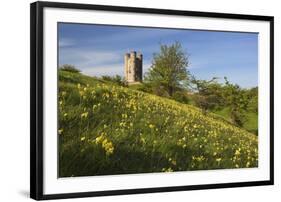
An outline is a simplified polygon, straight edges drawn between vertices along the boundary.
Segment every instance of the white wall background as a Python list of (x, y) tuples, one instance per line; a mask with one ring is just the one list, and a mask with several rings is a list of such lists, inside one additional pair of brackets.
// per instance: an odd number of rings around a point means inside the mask
[[(6, 0), (1, 2), (0, 11), (0, 51), (1, 55), (0, 60), (0, 113), (0, 201), (17, 201), (17, 202), (30, 200), (29, 197), (29, 6), (30, 0), (16, 0), (10, 1)], [(173, 9), (202, 11), (265, 15), (271, 15), (275, 16), (275, 124), (275, 186), (269, 186), (208, 190), (149, 194), (77, 199), (71, 199), (67, 201), (89, 201), (93, 200), (102, 202), (119, 201), (170, 201), (177, 200), (181, 201), (185, 200), (194, 201), (226, 201), (230, 202), (245, 201), (277, 201), (281, 194), (280, 178), (281, 162), (280, 156), (281, 150), (281, 125), (279, 122), (281, 119), (281, 102), (281, 92), (278, 87), (281, 86), (281, 81), (278, 77), (281, 73), (280, 67), (281, 63), (280, 57), (276, 57), (281, 54), (281, 16), (280, 7), (277, 0), (214, 0), (210, 1), (206, 0), (172, 0), (168, 1), (160, 0), (136, 0), (132, 1), (126, 0), (85, 0), (79, 1), (72, 0), (72, 2), (98, 4)]]

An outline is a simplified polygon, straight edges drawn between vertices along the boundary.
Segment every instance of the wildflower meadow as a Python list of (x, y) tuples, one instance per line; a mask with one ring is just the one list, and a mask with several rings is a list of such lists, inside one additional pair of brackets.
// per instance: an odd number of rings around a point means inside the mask
[(140, 173), (186, 171), (197, 170), (248, 168), (258, 167), (258, 136), (242, 128), (238, 127), (219, 116), (210, 112), (204, 113), (199, 108), (173, 100), (126, 87), (95, 77), (86, 76), (78, 72), (72, 72), (59, 70), (58, 118), (59, 154), (59, 177), (89, 176)]

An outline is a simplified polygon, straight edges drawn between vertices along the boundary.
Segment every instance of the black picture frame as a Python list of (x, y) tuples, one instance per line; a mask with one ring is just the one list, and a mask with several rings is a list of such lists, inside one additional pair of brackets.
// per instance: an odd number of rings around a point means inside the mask
[[(113, 6), (95, 5), (68, 3), (46, 2), (36, 2), (31, 4), (30, 11), (30, 45), (31, 49), (30, 54), (31, 69), (30, 74), (30, 129), (30, 197), (37, 200), (70, 198), (115, 195), (164, 192), (194, 190), (249, 186), (270, 185), (274, 185), (274, 17), (270, 16), (247, 15), (207, 12), (201, 12), (177, 10), (142, 8)], [(43, 192), (43, 130), (44, 127), (43, 122), (43, 59), (43, 17), (44, 19), (43, 10), (45, 7), (68, 9), (92, 10), (107, 11), (117, 11), (135, 13), (158, 14), (184, 16), (219, 18), (230, 19), (249, 20), (266, 21), (270, 23), (270, 180), (262, 181), (256, 181), (232, 183), (210, 184), (167, 187), (161, 187), (137, 189), (87, 192), (77, 193), (57, 194), (45, 195)]]

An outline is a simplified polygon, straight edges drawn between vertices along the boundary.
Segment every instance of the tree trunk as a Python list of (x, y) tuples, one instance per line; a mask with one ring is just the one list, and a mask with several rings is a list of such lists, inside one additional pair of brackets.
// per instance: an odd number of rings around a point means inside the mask
[(168, 92), (169, 96), (172, 96), (174, 92), (174, 90), (172, 86), (168, 86)]

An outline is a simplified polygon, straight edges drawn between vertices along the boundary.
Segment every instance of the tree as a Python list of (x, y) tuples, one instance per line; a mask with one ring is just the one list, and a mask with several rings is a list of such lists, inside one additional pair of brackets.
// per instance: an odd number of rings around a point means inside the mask
[(235, 124), (239, 126), (243, 126), (243, 125), (246, 120), (245, 121), (246, 117), (245, 115), (248, 107), (249, 101), (249, 99), (247, 95), (247, 91), (242, 89), (236, 83), (235, 85), (230, 83), (227, 79), (228, 78), (224, 77), (225, 81), (224, 93), (225, 103), (229, 108), (230, 106), (230, 115), (232, 120)]
[(175, 42), (174, 44), (170, 45), (160, 45), (160, 52), (153, 55), (152, 65), (148, 72), (145, 76), (144, 80), (146, 84), (150, 86), (163, 94), (163, 90), (171, 97), (177, 90), (184, 87), (184, 82), (188, 81), (189, 73), (186, 68), (188, 67), (189, 63), (188, 57), (184, 50), (179, 42)]
[(258, 113), (258, 87), (254, 87), (252, 88), (248, 90), (247, 89), (247, 94), (249, 101), (248, 107), (249, 111), (251, 111), (255, 113)]
[(203, 113), (205, 113), (209, 110), (211, 110), (222, 105), (223, 101), (222, 89), (222, 85), (217, 82), (217, 78), (215, 77), (209, 81), (205, 80), (198, 80), (193, 76), (191, 80), (192, 87), (195, 92), (193, 97), (194, 97), (195, 104), (202, 109)]

